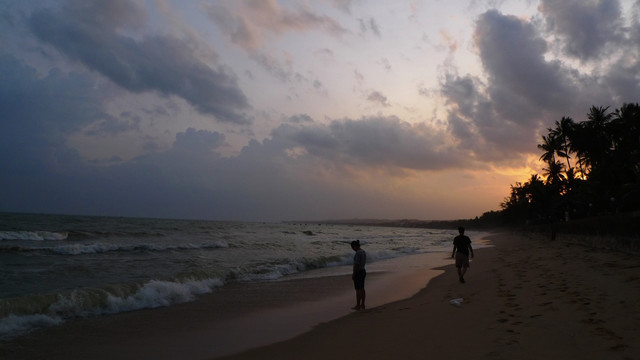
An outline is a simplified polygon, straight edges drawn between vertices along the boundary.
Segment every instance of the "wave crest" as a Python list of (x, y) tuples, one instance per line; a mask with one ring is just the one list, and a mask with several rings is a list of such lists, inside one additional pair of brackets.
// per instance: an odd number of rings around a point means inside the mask
[(180, 281), (168, 281), (152, 280), (139, 286), (119, 286), (108, 289), (78, 289), (66, 294), (34, 296), (4, 300), (0, 300), (0, 307), (13, 310), (0, 319), (0, 339), (6, 339), (18, 336), (36, 328), (60, 324), (66, 319), (118, 313), (149, 308), (154, 308), (191, 301), (198, 295), (212, 292), (214, 288), (224, 285), (222, 280), (214, 278), (206, 279), (187, 279)]
[(57, 241), (66, 240), (69, 236), (68, 232), (59, 232), (37, 231), (0, 231), (0, 240), (10, 240), (33, 241)]

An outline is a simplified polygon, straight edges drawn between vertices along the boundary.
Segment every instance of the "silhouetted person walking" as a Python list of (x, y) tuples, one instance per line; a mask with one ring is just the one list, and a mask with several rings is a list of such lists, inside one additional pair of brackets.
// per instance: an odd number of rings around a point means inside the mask
[(469, 257), (473, 258), (474, 254), (471, 245), (471, 241), (469, 237), (464, 234), (465, 230), (464, 227), (458, 227), (459, 235), (455, 237), (453, 242), (454, 246), (453, 247), (452, 258), (455, 258), (455, 265), (459, 276), (459, 280), (461, 283), (465, 283), (464, 276), (469, 267)]

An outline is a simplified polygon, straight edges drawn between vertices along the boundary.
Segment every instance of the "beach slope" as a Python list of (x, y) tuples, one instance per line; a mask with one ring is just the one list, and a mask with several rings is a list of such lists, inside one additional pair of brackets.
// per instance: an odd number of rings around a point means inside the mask
[[(496, 247), (477, 250), (464, 284), (459, 283), (453, 265), (443, 266), (444, 273), (429, 282), (428, 286), (411, 298), (359, 312), (317, 326), (313, 330), (293, 339), (223, 358), (229, 360), (258, 359), (422, 359), (426, 358), (441, 359), (640, 359), (640, 302), (640, 260), (637, 256), (567, 244), (560, 238), (553, 242), (546, 239), (533, 239), (528, 236), (505, 233), (490, 237)], [(459, 306), (452, 305), (450, 300), (463, 298)]]

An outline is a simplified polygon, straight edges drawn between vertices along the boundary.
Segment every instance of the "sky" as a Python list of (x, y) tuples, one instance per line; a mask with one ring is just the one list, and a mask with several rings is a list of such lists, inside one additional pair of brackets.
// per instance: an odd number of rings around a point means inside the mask
[(361, 218), (438, 220), (472, 218), (499, 208), (514, 183), (526, 181), (532, 173), (541, 173), (537, 143), (564, 115), (583, 122), (591, 105), (616, 107), (640, 101), (640, 1), (604, 0), (432, 0), (317, 0), (295, 1), (263, 0), (100, 0), (40, 1), (2, 0), (0, 10), (0, 211), (250, 221), (317, 220)]

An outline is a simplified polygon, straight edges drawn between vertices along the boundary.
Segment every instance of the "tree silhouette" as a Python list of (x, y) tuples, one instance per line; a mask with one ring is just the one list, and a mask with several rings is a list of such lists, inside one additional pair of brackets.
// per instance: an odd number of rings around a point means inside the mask
[(570, 150), (568, 140), (572, 133), (575, 127), (575, 123), (574, 123), (572, 118), (568, 117), (563, 117), (560, 121), (555, 122), (556, 127), (553, 129), (548, 129), (553, 136), (557, 138), (561, 145), (561, 150), (556, 152), (557, 155), (566, 159), (567, 163), (567, 169), (570, 170), (571, 169), (570, 156)]
[[(572, 118), (564, 117), (559, 121), (555, 121), (555, 127), (547, 129), (549, 134), (542, 135), (542, 142), (536, 146), (543, 152), (539, 160), (545, 162), (543, 169), (544, 183), (538, 174), (533, 174), (527, 182), (511, 185), (510, 196), (501, 203), (502, 213), (509, 221), (524, 222), (545, 220), (552, 221), (563, 218), (570, 213), (575, 217), (592, 216), (598, 213), (640, 210), (640, 104), (626, 104), (610, 113), (608, 107), (591, 106), (583, 122), (574, 122)], [(571, 158), (575, 160), (576, 166), (572, 166)], [(566, 165), (560, 161), (563, 157), (566, 161)]]

